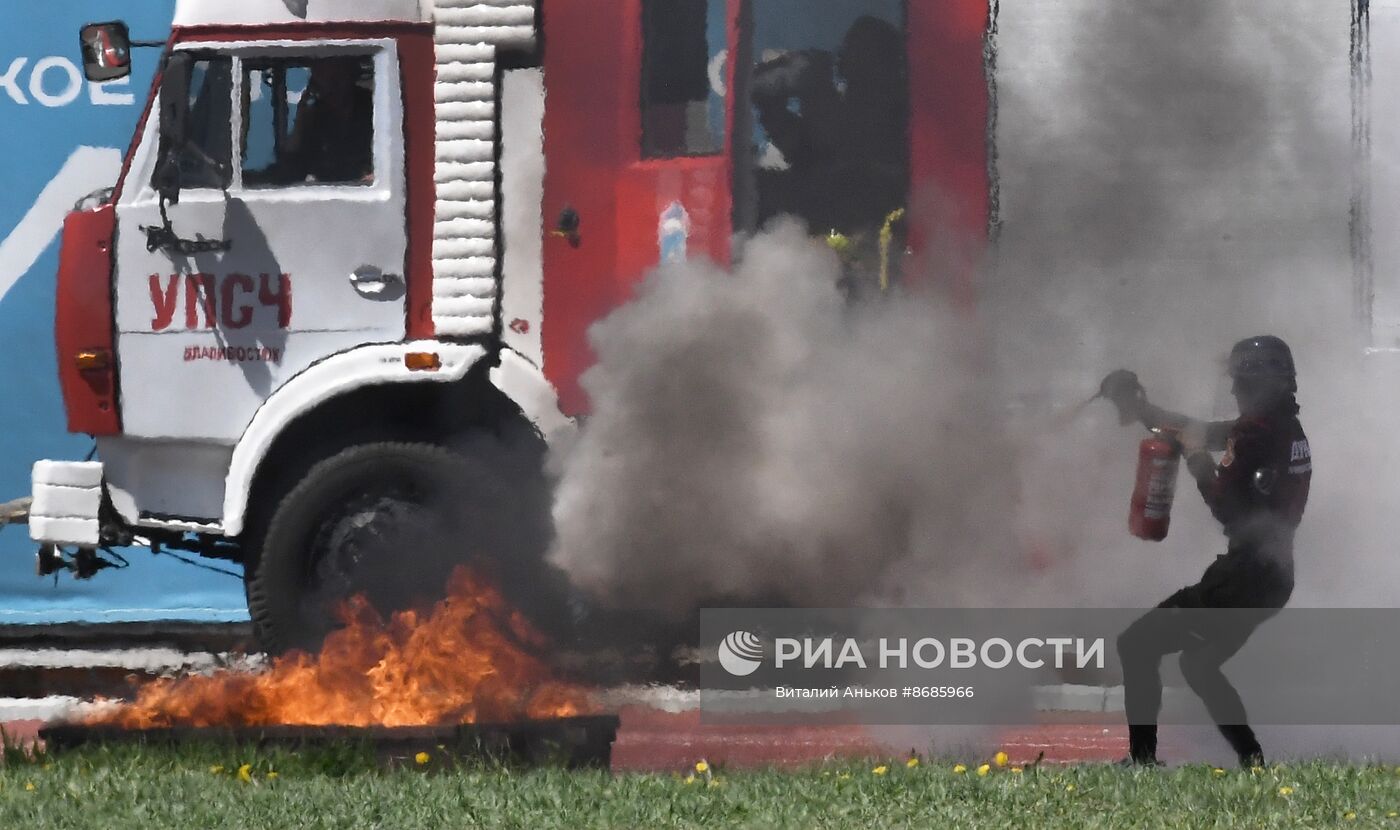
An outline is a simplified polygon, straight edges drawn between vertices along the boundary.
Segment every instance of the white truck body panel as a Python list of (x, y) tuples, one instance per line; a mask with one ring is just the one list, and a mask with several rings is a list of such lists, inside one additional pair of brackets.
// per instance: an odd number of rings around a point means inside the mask
[(504, 344), (538, 367), (545, 365), (541, 335), (543, 320), (544, 159), (543, 126), (545, 92), (543, 70), (533, 68), (512, 70), (503, 74), (501, 97), (501, 130), (502, 228), (505, 238), (502, 267), (501, 331)]
[(263, 25), (373, 21), (422, 22), (431, 19), (431, 0), (308, 0), (177, 0), (173, 22), (176, 27), (214, 25)]
[(96, 440), (107, 490), (113, 506), (124, 521), (135, 526), (149, 522), (152, 517), (196, 517), (216, 526), (219, 522), (224, 498), (224, 481), (233, 451), (232, 446), (205, 442), (144, 440), (125, 437), (109, 437)]
[[(369, 385), (460, 381), (487, 353), (481, 344), (451, 344), (438, 341), (417, 341), (408, 343), (371, 345), (343, 352), (316, 364), (277, 390), (258, 411), (236, 446), (186, 441), (157, 441), (118, 437), (100, 438), (97, 443), (103, 462), (37, 462), (34, 473), (35, 504), (47, 512), (35, 512), (39, 523), (30, 522), (33, 539), (71, 545), (96, 545), (98, 529), (97, 519), (103, 484), (119, 516), (130, 525), (236, 536), (243, 531), (248, 497), (259, 465), (285, 427), (329, 399)], [(526, 399), (522, 407), (544, 434), (559, 434), (573, 423), (559, 414), (552, 387), (529, 362), (507, 351), (502, 362), (511, 364), (504, 375), (493, 369), (492, 378), (503, 391), (517, 393)], [(405, 366), (405, 354), (426, 351), (438, 355), (441, 365), (437, 371), (414, 371)], [(81, 503), (64, 501), (74, 488), (83, 490)]]
[(509, 349), (502, 349), (498, 365), (492, 368), (489, 376), (493, 385), (520, 407), (523, 414), (536, 428), (547, 443), (552, 444), (566, 440), (576, 432), (577, 422), (561, 413), (557, 392), (538, 366), (520, 354)]
[(497, 57), (499, 49), (531, 49), (535, 42), (535, 0), (436, 0), (435, 17), (436, 187), (437, 191), (433, 251), (433, 323), (438, 336), (467, 337), (490, 334), (494, 330), (499, 249), (496, 236)]
[[(437, 341), (422, 341), (403, 344), (366, 346), (336, 355), (317, 364), (277, 390), (258, 411), (233, 452), (226, 478), (222, 522), (225, 535), (235, 536), (242, 532), (248, 496), (259, 464), (285, 427), (323, 402), (342, 394), (368, 385), (421, 382), (444, 383), (461, 380), (474, 365), (486, 355), (486, 348), (479, 344), (450, 344)], [(412, 371), (405, 366), (404, 355), (411, 352), (430, 352), (438, 355), (442, 366), (436, 371)]]
[[(150, 184), (159, 139), (154, 128), (146, 130), (117, 210), (116, 313), (124, 430), (127, 437), (234, 444), (269, 395), (320, 359), (368, 343), (402, 341), (406, 327), (404, 292), (366, 296), (351, 281), (351, 275), (369, 268), (404, 278), (406, 247), (402, 120), (397, 59), (393, 40), (199, 45), (233, 57), (233, 134), (238, 136), (243, 60), (250, 57), (374, 54), (374, 181), (370, 186), (301, 184), (273, 187), (244, 187), (235, 150), (233, 181), (228, 190), (188, 188), (168, 211), (176, 233), (186, 238), (231, 239), (229, 252), (185, 255), (169, 251), (148, 251), (142, 226), (160, 225), (159, 200)], [(155, 389), (179, 390), (182, 401), (217, 405), (175, 405)], [(285, 307), (267, 298), (289, 292)]]

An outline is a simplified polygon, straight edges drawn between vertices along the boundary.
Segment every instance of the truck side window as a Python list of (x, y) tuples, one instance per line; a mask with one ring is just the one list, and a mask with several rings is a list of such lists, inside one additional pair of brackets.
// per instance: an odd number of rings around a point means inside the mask
[(370, 185), (374, 182), (373, 136), (374, 63), (371, 55), (316, 58), (274, 59), (252, 59), (244, 61), (242, 160), (244, 185), (252, 187), (283, 186), (308, 183)]
[(231, 143), (232, 77), (231, 59), (224, 57), (210, 57), (197, 60), (192, 64), (189, 87), (190, 101), (186, 127), (188, 141), (177, 151), (182, 187), (224, 189), (230, 185), (232, 173), (231, 160)]
[(722, 150), (725, 128), (724, 93), (712, 84), (711, 69), (721, 67), (727, 37), (726, 0), (643, 0), (643, 47), (641, 80), (642, 152), (644, 159), (716, 154)]

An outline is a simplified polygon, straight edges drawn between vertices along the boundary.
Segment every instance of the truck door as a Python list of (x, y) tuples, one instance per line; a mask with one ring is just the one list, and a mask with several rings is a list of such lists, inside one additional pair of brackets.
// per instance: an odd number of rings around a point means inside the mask
[(559, 391), (562, 410), (573, 416), (587, 409), (577, 378), (593, 361), (586, 337), (588, 326), (628, 299), (637, 280), (656, 263), (703, 256), (727, 264), (733, 227), (732, 208), (733, 62), (742, 0), (550, 0), (543, 8), (545, 85), (544, 312), (541, 332), (545, 373)]
[[(281, 385), (317, 360), (361, 344), (401, 340), (405, 334), (405, 224), (403, 139), (397, 56), (393, 41), (286, 42), (276, 46), (193, 45), (185, 144), (173, 151), (180, 170), (179, 202), (167, 207), (168, 233), (163, 233), (162, 205), (151, 182), (157, 174), (160, 106), (153, 107), (117, 205), (116, 310), (123, 420), (128, 436), (234, 442), (258, 408)], [(179, 389), (183, 397), (173, 401), (166, 390)]]

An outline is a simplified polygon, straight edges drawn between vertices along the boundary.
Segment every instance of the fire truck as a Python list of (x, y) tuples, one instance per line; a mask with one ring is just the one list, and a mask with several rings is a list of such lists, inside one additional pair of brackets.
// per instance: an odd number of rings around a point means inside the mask
[[(64, 223), (58, 279), (56, 341), (69, 430), (96, 438), (94, 458), (36, 462), (29, 524), (44, 573), (65, 567), (89, 576), (107, 561), (104, 551), (138, 544), (242, 562), (255, 632), (270, 650), (310, 644), (332, 624), (332, 606), (354, 589), (397, 602), (408, 584), (431, 584), (451, 561), (488, 559), (521, 598), (550, 596), (544, 559), (549, 507), (541, 459), (589, 410), (580, 378), (592, 361), (587, 334), (659, 263), (702, 257), (725, 264), (768, 217), (828, 205), (807, 220), (823, 236), (861, 204), (874, 225), (904, 215), (899, 247), (919, 252), (926, 211), (983, 236), (990, 218), (986, 0), (179, 0), (153, 87), (116, 183), (83, 200)], [(131, 32), (116, 21), (85, 26), (79, 38), (89, 79), (116, 79), (130, 72)]]

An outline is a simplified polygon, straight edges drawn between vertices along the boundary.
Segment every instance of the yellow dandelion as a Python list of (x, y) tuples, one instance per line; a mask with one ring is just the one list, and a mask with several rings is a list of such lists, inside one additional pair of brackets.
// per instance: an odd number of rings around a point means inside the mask
[(993, 761), (997, 767), (1003, 767), (1007, 765), (1009, 758), (1007, 754), (1003, 751), (998, 751), (994, 756)]
[(1226, 774), (1226, 771), (1222, 768), (1217, 767), (1212, 770), (1213, 774), (1217, 776), (1222, 776)]
[(414, 756), (415, 763), (421, 766), (429, 763), (430, 759), (430, 756), (427, 752), (421, 751)]
[(919, 766), (920, 762), (917, 757), (910, 757), (905, 764), (906, 767), (911, 769)]
[(269, 771), (265, 777), (269, 780), (274, 780), (278, 778), (279, 774), (275, 771)]
[(710, 768), (707, 762), (702, 759), (695, 764), (695, 772), (702, 774), (708, 772)]
[(225, 769), (222, 765), (213, 765), (209, 767), (209, 771), (211, 774), (218, 775), (223, 773)]
[(1282, 786), (1278, 788), (1278, 794), (1281, 796), (1286, 797), (1292, 794), (1295, 790), (1290, 786)]
[(989, 773), (990, 769), (990, 765), (986, 764), (981, 764), (977, 769), (977, 776), (985, 776)]
[(968, 768), (963, 764), (959, 763), (955, 764), (952, 770), (954, 774), (964, 774)]
[(888, 771), (888, 765), (880, 765), (875, 767), (872, 771), (873, 774), (878, 776), (885, 775)]
[(1391, 811), (1386, 814), (1387, 818), (1393, 818), (1400, 817), (1400, 812)]
[(35, 791), (36, 787), (34, 783), (26, 781), (25, 786), (25, 790), (31, 792)]
[(1019, 766), (1012, 766), (1009, 771), (1014, 774), (1019, 774), (1023, 772), (1023, 768)]
[(1349, 811), (1343, 814), (1344, 820), (1351, 821), (1356, 820), (1356, 813), (1352, 811)]
[(683, 780), (684, 785), (690, 785), (694, 783), (695, 779), (694, 774), (690, 774)]
[(240, 780), (246, 783), (252, 783), (251, 768), (251, 764), (244, 764), (239, 767), (237, 774)]
[(1076, 789), (1076, 785), (1072, 783), (1071, 784), (1067, 784), (1065, 788), (1066, 792), (1074, 792)]

